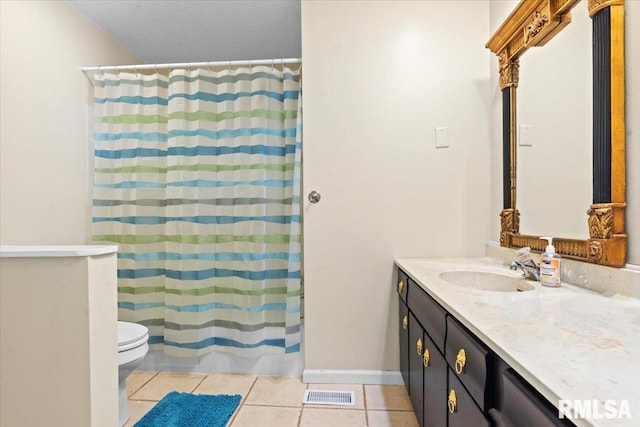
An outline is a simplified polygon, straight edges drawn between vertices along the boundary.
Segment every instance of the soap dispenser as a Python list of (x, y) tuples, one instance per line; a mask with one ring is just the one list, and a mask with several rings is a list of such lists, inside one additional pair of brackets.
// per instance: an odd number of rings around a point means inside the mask
[(547, 240), (548, 244), (546, 247), (545, 252), (541, 254), (540, 261), (540, 281), (542, 285), (550, 287), (560, 287), (560, 277), (561, 259), (560, 255), (556, 253), (555, 248), (552, 243), (553, 237), (540, 237), (540, 239)]

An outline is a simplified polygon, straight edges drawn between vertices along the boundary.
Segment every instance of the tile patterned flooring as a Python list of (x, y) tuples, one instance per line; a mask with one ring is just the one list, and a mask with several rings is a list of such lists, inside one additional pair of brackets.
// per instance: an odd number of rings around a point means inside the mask
[[(130, 418), (124, 427), (131, 427), (164, 396), (171, 391), (176, 391), (209, 394), (239, 394), (243, 397), (241, 403), (231, 419), (229, 426), (234, 427), (313, 427), (317, 426), (326, 427), (418, 427), (417, 422), (404, 386), (316, 384), (305, 384), (297, 377), (285, 377), (223, 374), (201, 374), (136, 371), (126, 381), (129, 402)], [(305, 389), (346, 390), (355, 392), (355, 406), (310, 405), (302, 403), (303, 393)]]

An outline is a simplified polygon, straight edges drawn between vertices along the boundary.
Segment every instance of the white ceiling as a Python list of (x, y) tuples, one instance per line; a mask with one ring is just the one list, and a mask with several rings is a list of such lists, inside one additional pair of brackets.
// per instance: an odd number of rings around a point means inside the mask
[(296, 58), (301, 56), (300, 0), (66, 0), (146, 63), (159, 63)]

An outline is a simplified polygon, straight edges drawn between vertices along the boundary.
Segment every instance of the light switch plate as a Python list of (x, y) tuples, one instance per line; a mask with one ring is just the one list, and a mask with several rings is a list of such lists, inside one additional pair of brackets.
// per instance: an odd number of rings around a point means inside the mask
[(518, 134), (518, 145), (521, 146), (532, 146), (532, 126), (530, 125), (519, 125)]
[(449, 142), (448, 127), (436, 127), (435, 130), (435, 144), (436, 148), (445, 148), (449, 147)]

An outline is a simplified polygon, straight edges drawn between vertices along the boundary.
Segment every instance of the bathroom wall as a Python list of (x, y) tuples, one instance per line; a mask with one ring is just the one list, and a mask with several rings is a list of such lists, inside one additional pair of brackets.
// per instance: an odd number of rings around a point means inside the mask
[[(386, 370), (398, 370), (397, 337), (397, 297), (392, 285), (393, 261), (395, 257), (455, 256), (482, 256), (490, 234), (489, 119), (489, 51), (483, 47), (489, 37), (488, 1), (465, 1), (378, 1), (302, 2), (302, 44), (304, 75), (303, 117), (304, 145), (304, 195), (315, 188), (323, 197), (317, 205), (304, 205), (305, 297), (305, 371), (340, 370), (344, 381), (351, 371), (358, 371), (351, 378), (378, 381)], [(449, 127), (449, 148), (435, 148), (435, 127)]]
[[(640, 146), (636, 143), (640, 132), (640, 27), (630, 24), (640, 21), (640, 1), (625, 1), (625, 68), (626, 90), (625, 98), (626, 104), (626, 173), (627, 189), (626, 232), (628, 236), (627, 263), (640, 266)], [(491, 64), (491, 191), (491, 240), (499, 241), (500, 226), (499, 215), (502, 208), (502, 133), (501, 99), (498, 83), (498, 70), (497, 59), (492, 53)], [(507, 1), (491, 0), (490, 5), (490, 21), (491, 35), (496, 30), (518, 2), (513, 0)], [(554, 104), (540, 100), (540, 108), (553, 108)], [(547, 177), (549, 183), (561, 177), (553, 173)], [(555, 209), (552, 215), (563, 215), (562, 209)], [(585, 75), (579, 74), (572, 77), (575, 79), (586, 78)], [(579, 4), (575, 7), (585, 8), (587, 4)], [(576, 220), (586, 220), (586, 205), (584, 218), (576, 218)], [(590, 180), (583, 185), (590, 187)], [(566, 135), (570, 139), (573, 135)]]
[(0, 1), (0, 90), (2, 94), (0, 108), (1, 131), (0, 136), (0, 239), (3, 244), (72, 244), (88, 243), (90, 222), (90, 190), (88, 186), (89, 154), (87, 107), (92, 88), (79, 67), (90, 65), (139, 63), (139, 59), (64, 1), (4, 1)]

